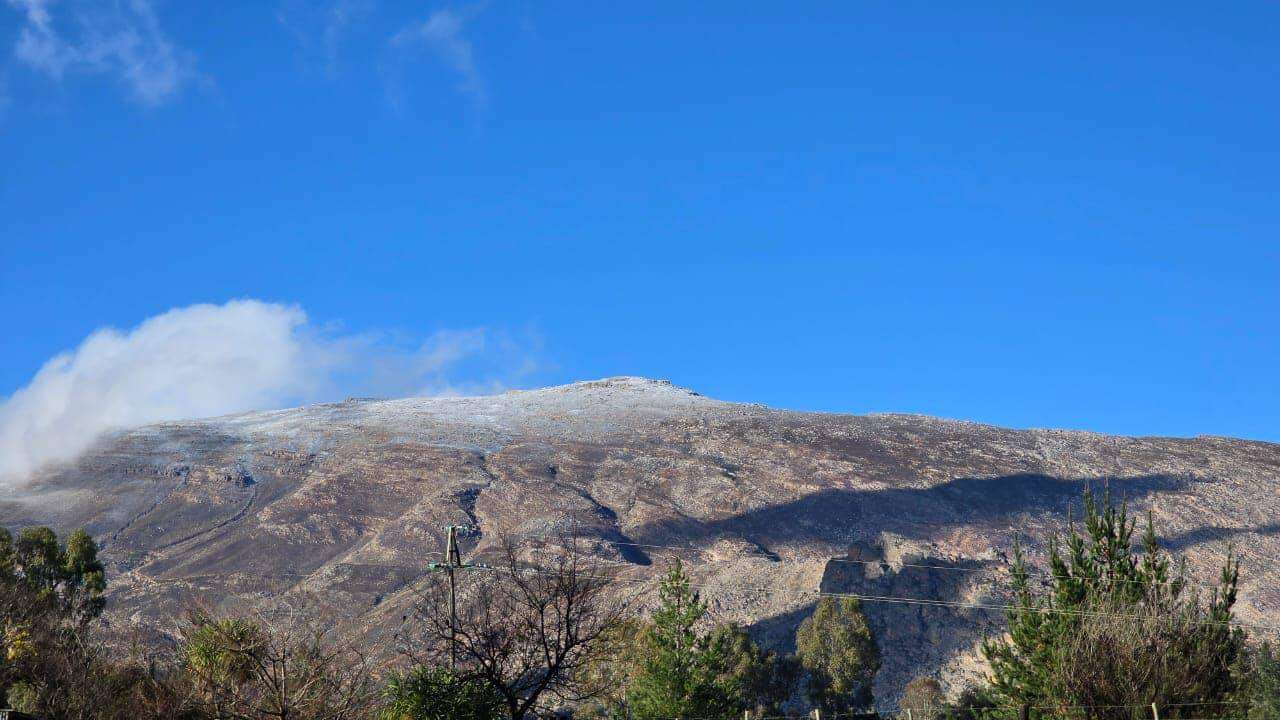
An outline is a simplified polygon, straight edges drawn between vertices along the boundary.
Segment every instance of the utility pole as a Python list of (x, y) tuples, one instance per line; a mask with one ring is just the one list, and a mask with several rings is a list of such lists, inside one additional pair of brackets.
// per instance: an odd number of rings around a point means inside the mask
[(450, 664), (451, 670), (456, 671), (456, 645), (457, 625), (456, 584), (455, 570), (474, 567), (475, 565), (462, 563), (460, 552), (457, 541), (459, 532), (470, 532), (478, 529), (469, 526), (457, 525), (443, 526), (446, 531), (446, 546), (443, 556), (444, 563), (430, 563), (429, 568), (433, 570), (443, 570), (448, 573), (449, 583), (450, 640)]

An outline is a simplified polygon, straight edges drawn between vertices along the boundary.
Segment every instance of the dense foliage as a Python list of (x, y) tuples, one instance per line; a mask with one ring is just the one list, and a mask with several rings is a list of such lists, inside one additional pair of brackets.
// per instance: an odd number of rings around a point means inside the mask
[(467, 679), (446, 668), (418, 666), (406, 673), (392, 675), (384, 692), (386, 705), (379, 716), (379, 720), (496, 720), (505, 716), (505, 705), (501, 695), (488, 685), (473, 679)]
[(716, 627), (711, 636), (710, 644), (721, 649), (724, 664), (721, 669), (722, 683), (729, 688), (739, 707), (751, 710), (758, 715), (776, 715), (782, 706), (792, 695), (802, 671), (797, 658), (763, 650), (750, 637), (747, 632), (735, 625), (724, 624)]
[(652, 613), (651, 622), (642, 634), (642, 659), (628, 689), (629, 715), (636, 720), (693, 716), (726, 717), (738, 710), (738, 702), (727, 672), (730, 661), (730, 639), (727, 635), (700, 632), (699, 626), (707, 612), (706, 604), (690, 586), (690, 582), (678, 559), (662, 579), (659, 589), (659, 607)]
[(611, 660), (590, 670), (605, 681), (610, 690), (578, 711), (586, 717), (600, 717), (645, 719), (693, 716), (711, 718), (740, 718), (744, 709), (762, 715), (777, 715), (782, 705), (792, 696), (800, 670), (795, 658), (762, 650), (743, 629), (731, 624), (710, 624), (705, 606), (678, 561), (667, 570), (659, 587), (659, 604), (646, 621), (630, 620), (616, 625), (612, 640), (620, 649)]
[(0, 527), (0, 581), (7, 588), (22, 586), (30, 590), (41, 605), (58, 614), (63, 620), (75, 624), (84, 624), (100, 615), (104, 606), (105, 579), (103, 566), (97, 557), (97, 546), (83, 529), (71, 533), (65, 544), (60, 543), (55, 533), (47, 527), (35, 527), (22, 530), (16, 539), (6, 530)]
[(101, 649), (91, 641), (89, 624), (103, 612), (105, 582), (94, 541), (82, 530), (71, 534), (64, 545), (49, 528), (27, 528), (16, 538), (0, 527), (0, 646), (4, 661), (0, 668), (0, 689), (10, 704), (47, 715), (75, 716), (89, 712), (110, 713), (120, 694), (121, 673), (102, 669)]
[(873, 703), (872, 684), (881, 662), (880, 651), (857, 598), (849, 597), (836, 598), (822, 597), (812, 615), (801, 624), (796, 637), (797, 654), (803, 667), (809, 673), (808, 694), (813, 704), (831, 713), (859, 712), (870, 709)]
[(1269, 642), (1245, 652), (1237, 669), (1239, 684), (1236, 696), (1241, 720), (1280, 720), (1280, 659)]
[(1088, 492), (1084, 497), (1083, 531), (1073, 523), (1064, 543), (1054, 538), (1049, 546), (1048, 584), (1038, 585), (1017, 547), (1013, 569), (1014, 607), (1008, 612), (1009, 636), (984, 643), (983, 651), (993, 670), (991, 691), (998, 705), (1015, 708), (1027, 706), (1034, 717), (1147, 718), (1153, 702), (1165, 718), (1204, 717), (1206, 707), (1224, 708), (1236, 690), (1237, 674), (1233, 670), (1244, 647), (1244, 633), (1230, 624), (1239, 574), (1238, 562), (1228, 556), (1218, 584), (1204, 597), (1188, 584), (1182, 564), (1175, 568), (1159, 546), (1149, 517), (1140, 552), (1133, 552), (1134, 520), (1107, 495), (1099, 506)]

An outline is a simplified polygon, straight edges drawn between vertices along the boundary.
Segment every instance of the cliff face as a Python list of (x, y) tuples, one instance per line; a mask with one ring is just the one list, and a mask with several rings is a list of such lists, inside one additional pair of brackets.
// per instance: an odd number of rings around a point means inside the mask
[[(465, 523), (481, 528), (463, 552), (482, 556), (505, 534), (534, 547), (570, 530), (591, 539), (591, 551), (633, 580), (651, 577), (671, 554), (684, 558), (719, 619), (741, 622), (768, 643), (785, 646), (822, 591), (965, 603), (1000, 603), (1011, 542), (1019, 534), (1037, 556), (1087, 482), (1124, 497), (1136, 511), (1150, 510), (1167, 547), (1187, 556), (1194, 576), (1211, 583), (1229, 542), (1241, 552), (1245, 569), (1238, 616), (1245, 622), (1280, 624), (1280, 519), (1280, 445), (1220, 438), (1134, 438), (1049, 430), (1020, 431), (916, 416), (811, 414), (720, 402), (657, 381), (619, 378), (481, 398), (368, 400), (146, 427), (109, 436), (73, 464), (47, 470), (19, 497), (0, 498), (0, 523), (87, 527), (106, 548), (112, 623), (158, 628), (193, 600), (231, 604), (287, 594), (312, 593), (347, 631), (378, 638), (399, 620), (427, 563), (439, 557), (444, 524)], [(1001, 631), (1001, 614), (987, 610), (893, 602), (867, 602), (885, 657), (876, 695), (889, 702), (915, 674), (935, 673), (953, 687), (981, 672), (973, 653), (982, 635)]]

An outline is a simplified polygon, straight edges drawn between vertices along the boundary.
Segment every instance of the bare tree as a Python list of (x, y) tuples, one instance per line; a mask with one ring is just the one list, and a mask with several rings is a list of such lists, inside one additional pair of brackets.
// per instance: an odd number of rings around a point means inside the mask
[(193, 610), (182, 632), (182, 658), (185, 669), (197, 684), (203, 706), (211, 716), (231, 720), (354, 720), (365, 717), (376, 699), (377, 687), (369, 658), (357, 648), (334, 637), (333, 624), (325, 622), (307, 607), (283, 604), (269, 610), (259, 610), (237, 616), (219, 616), (205, 609)]
[(563, 541), (563, 550), (538, 563), (523, 562), (514, 543), (503, 541), (499, 567), (476, 567), (457, 571), (456, 621), (451, 609), (450, 582), (443, 574), (430, 579), (412, 610), (412, 622), (402, 634), (402, 650), (418, 665), (445, 665), (455, 656), (461, 678), (486, 683), (501, 695), (511, 718), (519, 720), (537, 712), (599, 696), (605, 691), (599, 675), (588, 670), (615, 651), (614, 633), (609, 632), (621, 618), (627, 600), (617, 596), (608, 576), (580, 552), (577, 539)]

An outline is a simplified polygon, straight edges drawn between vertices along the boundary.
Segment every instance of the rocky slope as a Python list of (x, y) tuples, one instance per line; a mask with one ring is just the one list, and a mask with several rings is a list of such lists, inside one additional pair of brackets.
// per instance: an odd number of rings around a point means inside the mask
[[(1021, 431), (917, 416), (813, 414), (721, 402), (660, 382), (634, 378), (613, 379), (480, 398), (365, 400), (147, 427), (111, 435), (74, 463), (47, 470), (22, 495), (0, 498), (0, 522), (11, 527), (42, 522), (62, 528), (85, 526), (103, 543), (111, 574), (111, 619), (116, 626), (160, 627), (196, 599), (231, 604), (312, 592), (348, 631), (381, 638), (399, 621), (428, 562), (438, 557), (444, 524), (465, 523), (481, 527), (464, 552), (481, 556), (506, 534), (533, 548), (572, 528), (591, 539), (592, 551), (633, 581), (651, 577), (671, 554), (686, 560), (719, 618), (745, 623), (765, 642), (785, 646), (821, 591), (963, 603), (998, 604), (1011, 541), (1020, 534), (1037, 554), (1047, 533), (1059, 528), (1084, 484), (1107, 485), (1139, 510), (1151, 510), (1168, 547), (1187, 556), (1194, 575), (1210, 582), (1229, 542), (1243, 553), (1245, 569), (1239, 616), (1245, 622), (1280, 625), (1280, 570), (1272, 560), (1280, 549), (1280, 445), (1223, 438), (1136, 438), (1051, 430)], [(935, 673), (953, 690), (980, 671), (973, 652), (983, 634), (1000, 631), (1001, 613), (983, 609), (871, 601), (866, 606), (886, 656), (876, 695), (889, 703), (914, 674)]]

